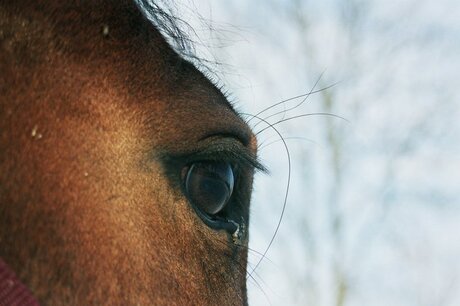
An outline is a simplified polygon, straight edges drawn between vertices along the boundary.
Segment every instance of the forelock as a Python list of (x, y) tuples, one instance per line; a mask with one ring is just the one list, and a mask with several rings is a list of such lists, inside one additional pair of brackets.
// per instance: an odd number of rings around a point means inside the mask
[(173, 1), (165, 0), (158, 1), (148, 0), (134, 0), (144, 15), (149, 19), (165, 38), (172, 47), (181, 55), (188, 59), (196, 59), (193, 41), (191, 37), (195, 36), (196, 34), (191, 26), (184, 20), (179, 17), (177, 7)]

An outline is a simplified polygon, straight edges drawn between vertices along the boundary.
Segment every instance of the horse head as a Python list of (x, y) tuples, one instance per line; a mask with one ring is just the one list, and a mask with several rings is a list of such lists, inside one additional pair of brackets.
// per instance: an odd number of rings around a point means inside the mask
[(0, 257), (39, 302), (52, 305), (81, 305), (96, 304), (119, 305), (187, 305), (246, 304), (246, 271), (250, 193), (254, 168), (260, 167), (256, 158), (256, 140), (250, 129), (219, 90), (192, 64), (174, 50), (135, 1), (34, 1), (18, 0), (0, 3)]

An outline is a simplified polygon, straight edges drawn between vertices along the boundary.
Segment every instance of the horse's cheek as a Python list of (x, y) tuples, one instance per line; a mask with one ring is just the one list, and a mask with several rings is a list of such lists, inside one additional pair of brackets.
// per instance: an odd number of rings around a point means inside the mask
[[(2, 181), (8, 194), (2, 193), (2, 214), (2, 228), (18, 241), (29, 241), (22, 246), (13, 241), (5, 241), (14, 255), (21, 258), (16, 262), (28, 262), (29, 269), (12, 265), (16, 271), (28, 271), (20, 278), (32, 280), (28, 285), (40, 299), (60, 303), (67, 299), (73, 303), (104, 300), (112, 303), (129, 302), (175, 301), (182, 298), (184, 303), (194, 300), (211, 301), (215, 292), (228, 292), (227, 286), (234, 286), (241, 282), (238, 272), (229, 268), (228, 260), (241, 260), (230, 256), (227, 238), (203, 226), (179, 191), (172, 188), (164, 176), (159, 162), (149, 159), (149, 153), (156, 140), (147, 138), (142, 125), (134, 126), (133, 116), (139, 113), (133, 111), (131, 116), (115, 107), (106, 108), (103, 113), (96, 109), (81, 110), (58, 120), (37, 110), (35, 116), (22, 115), (25, 127), (15, 134), (16, 141), (9, 139), (7, 157), (17, 161), (14, 173), (3, 172)], [(113, 106), (119, 97), (93, 93), (88, 95), (97, 99), (100, 106), (109, 100)], [(50, 291), (61, 293), (49, 296)], [(94, 289), (105, 288), (103, 293)]]

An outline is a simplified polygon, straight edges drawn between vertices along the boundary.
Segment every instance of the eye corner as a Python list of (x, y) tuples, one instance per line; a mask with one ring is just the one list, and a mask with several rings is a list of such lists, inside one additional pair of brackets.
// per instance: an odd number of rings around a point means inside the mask
[[(164, 154), (162, 160), (169, 178), (181, 192), (192, 209), (205, 225), (212, 229), (217, 231), (224, 230), (232, 236), (243, 237), (245, 223), (249, 220), (249, 192), (251, 181), (246, 178), (253, 174), (254, 169), (265, 169), (257, 160), (250, 150), (234, 139), (220, 139), (204, 140), (195, 150), (178, 154)], [(207, 198), (207, 196), (198, 195), (196, 190), (200, 190), (199, 183), (201, 179), (196, 179), (195, 191), (191, 190), (187, 183), (198, 170), (204, 168), (213, 172), (218, 171), (220, 175), (215, 176), (218, 192), (227, 192), (218, 181), (226, 177), (223, 173), (227, 173), (223, 169), (231, 171), (233, 184), (228, 197), (222, 196), (226, 200), (218, 209), (206, 211), (200, 201)], [(220, 165), (216, 169), (215, 165)]]

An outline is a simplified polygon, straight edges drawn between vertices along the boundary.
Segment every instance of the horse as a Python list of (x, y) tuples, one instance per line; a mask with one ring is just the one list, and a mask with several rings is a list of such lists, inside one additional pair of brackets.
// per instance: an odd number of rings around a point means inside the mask
[(0, 305), (40, 304), (47, 305), (247, 305), (246, 293), (249, 207), (254, 171), (263, 168), (257, 160), (257, 141), (249, 126), (236, 111), (219, 88), (194, 64), (175, 49), (165, 35), (170, 26), (153, 21), (146, 8), (157, 8), (157, 21), (165, 18), (165, 13), (152, 3), (128, 0), (56, 1), (5, 0), (0, 2)]

